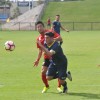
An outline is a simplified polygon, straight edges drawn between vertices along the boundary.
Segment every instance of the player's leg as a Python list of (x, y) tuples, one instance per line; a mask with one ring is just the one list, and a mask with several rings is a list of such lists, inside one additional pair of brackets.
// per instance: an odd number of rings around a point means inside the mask
[(67, 93), (68, 91), (67, 82), (65, 80), (61, 79), (59, 79), (60, 83), (63, 87), (63, 93)]
[(68, 71), (67, 73), (66, 71), (67, 77), (71, 82), (72, 80), (72, 76), (70, 71)]
[(61, 63), (63, 64), (57, 67), (59, 81), (60, 83), (63, 87), (63, 93), (67, 93), (68, 90), (67, 83), (65, 80), (67, 76), (66, 77), (67, 66), (67, 62), (63, 62), (65, 63)]
[(42, 70), (41, 74), (42, 80), (45, 86), (42, 91), (42, 93), (45, 93), (49, 88), (48, 80), (46, 78), (46, 74), (48, 67), (44, 66), (42, 66)]
[[(66, 75), (69, 80), (72, 81), (72, 76), (70, 71), (67, 72), (66, 70)], [(66, 66), (68, 66), (68, 61), (66, 57)]]
[(58, 77), (58, 85), (57, 90), (59, 93), (63, 93), (62, 92), (60, 81)]
[(51, 65), (49, 66), (46, 76), (47, 74), (47, 80), (49, 80), (49, 81), (53, 79), (58, 79), (58, 85), (57, 89), (60, 94), (62, 91), (60, 82), (59, 82), (57, 69), (53, 64), (49, 64)]
[(45, 59), (43, 63), (41, 74), (41, 77), (43, 82), (45, 86), (42, 91), (42, 93), (45, 93), (49, 88), (48, 80), (46, 78), (46, 73), (48, 69), (49, 63), (50, 65), (49, 59)]
[(67, 82), (65, 81), (66, 77), (66, 66), (62, 65), (64, 66), (62, 68), (60, 65), (58, 69), (57, 66), (52, 65), (51, 67), (50, 65), (46, 74), (47, 76), (47, 80), (49, 81), (53, 79), (59, 78), (59, 84), (63, 86), (63, 91), (61, 90), (62, 91), (59, 90), (60, 93), (63, 93), (61, 92), (66, 93), (68, 89), (67, 86)]
[(42, 80), (46, 87), (50, 87), (49, 86), (48, 82), (46, 78), (46, 74), (48, 67), (44, 66), (42, 66), (42, 70), (41, 74)]
[(48, 68), (48, 70), (46, 74), (46, 77), (49, 82), (50, 80), (58, 78), (58, 74), (56, 74), (57, 70), (57, 68), (55, 67), (56, 66), (51, 63)]

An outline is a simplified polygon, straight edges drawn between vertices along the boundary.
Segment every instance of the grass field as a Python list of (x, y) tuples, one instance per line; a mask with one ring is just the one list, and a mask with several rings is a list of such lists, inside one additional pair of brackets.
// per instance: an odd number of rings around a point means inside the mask
[(79, 0), (81, 1), (76, 1), (60, 2), (50, 2), (47, 7), (42, 18), (43, 21), (46, 22), (49, 16), (51, 19), (51, 21), (55, 20), (55, 15), (60, 14), (61, 16), (61, 21), (64, 22), (100, 22), (100, 10), (99, 12), (100, 8), (100, 0)]
[[(100, 63), (100, 31), (73, 31), (69, 33), (63, 32), (62, 31), (62, 35), (64, 42), (62, 46), (65, 54), (68, 58), (69, 64), (68, 69), (72, 72), (73, 80), (71, 83), (68, 79), (68, 83), (69, 93), (64, 95), (58, 93), (56, 89), (57, 85), (57, 80), (54, 80), (50, 82), (50, 88), (47, 93), (43, 94), (42, 95), (41, 91), (44, 85), (43, 84), (40, 77), (40, 73), (42, 61), (44, 59), (41, 59), (39, 66), (36, 68), (33, 67), (33, 63), (35, 60), (37, 56), (38, 51), (36, 47), (35, 40), (38, 35), (38, 33), (34, 31), (0, 31), (0, 100), (56, 100), (99, 100), (100, 98), (100, 67), (98, 66)], [(10, 52), (6, 51), (4, 48), (4, 43), (8, 40), (12, 40), (14, 41), (16, 45), (16, 49), (14, 51)]]

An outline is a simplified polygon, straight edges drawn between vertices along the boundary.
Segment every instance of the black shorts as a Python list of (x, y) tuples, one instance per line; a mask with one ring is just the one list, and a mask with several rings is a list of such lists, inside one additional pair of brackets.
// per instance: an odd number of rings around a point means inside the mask
[(44, 59), (44, 61), (42, 65), (42, 66), (49, 67), (50, 63), (49, 59)]
[(62, 80), (65, 80), (67, 76), (66, 74), (67, 70), (67, 60), (66, 62), (61, 64), (62, 65), (55, 65), (51, 63), (48, 68), (48, 70), (46, 74), (48, 76), (55, 76), (57, 72), (58, 74), (58, 78)]

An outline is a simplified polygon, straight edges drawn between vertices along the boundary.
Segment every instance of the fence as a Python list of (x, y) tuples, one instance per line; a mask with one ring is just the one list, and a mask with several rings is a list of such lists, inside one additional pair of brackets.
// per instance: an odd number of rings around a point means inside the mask
[(91, 31), (94, 30), (100, 30), (100, 22), (62, 22), (62, 25), (70, 30), (76, 31), (80, 31), (91, 30)]
[[(62, 26), (63, 26), (69, 30), (72, 31), (81, 31), (90, 30), (88, 31), (96, 30), (100, 30), (100, 22), (61, 22)], [(35, 26), (35, 22), (24, 22), (10, 23), (10, 21), (7, 27), (9, 26), (9, 28), (6, 28), (6, 25), (5, 28), (2, 24), (2, 27), (0, 27), (1, 28), (3, 29), (0, 29), (1, 30), (36, 30)], [(45, 22), (45, 27), (47, 27), (47, 25)]]

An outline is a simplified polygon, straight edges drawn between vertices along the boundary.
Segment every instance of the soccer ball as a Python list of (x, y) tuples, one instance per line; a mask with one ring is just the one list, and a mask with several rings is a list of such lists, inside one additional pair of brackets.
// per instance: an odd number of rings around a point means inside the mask
[(9, 40), (11, 41), (6, 41), (5, 44), (5, 49), (9, 51), (13, 51), (15, 49), (15, 45), (13, 41)]

